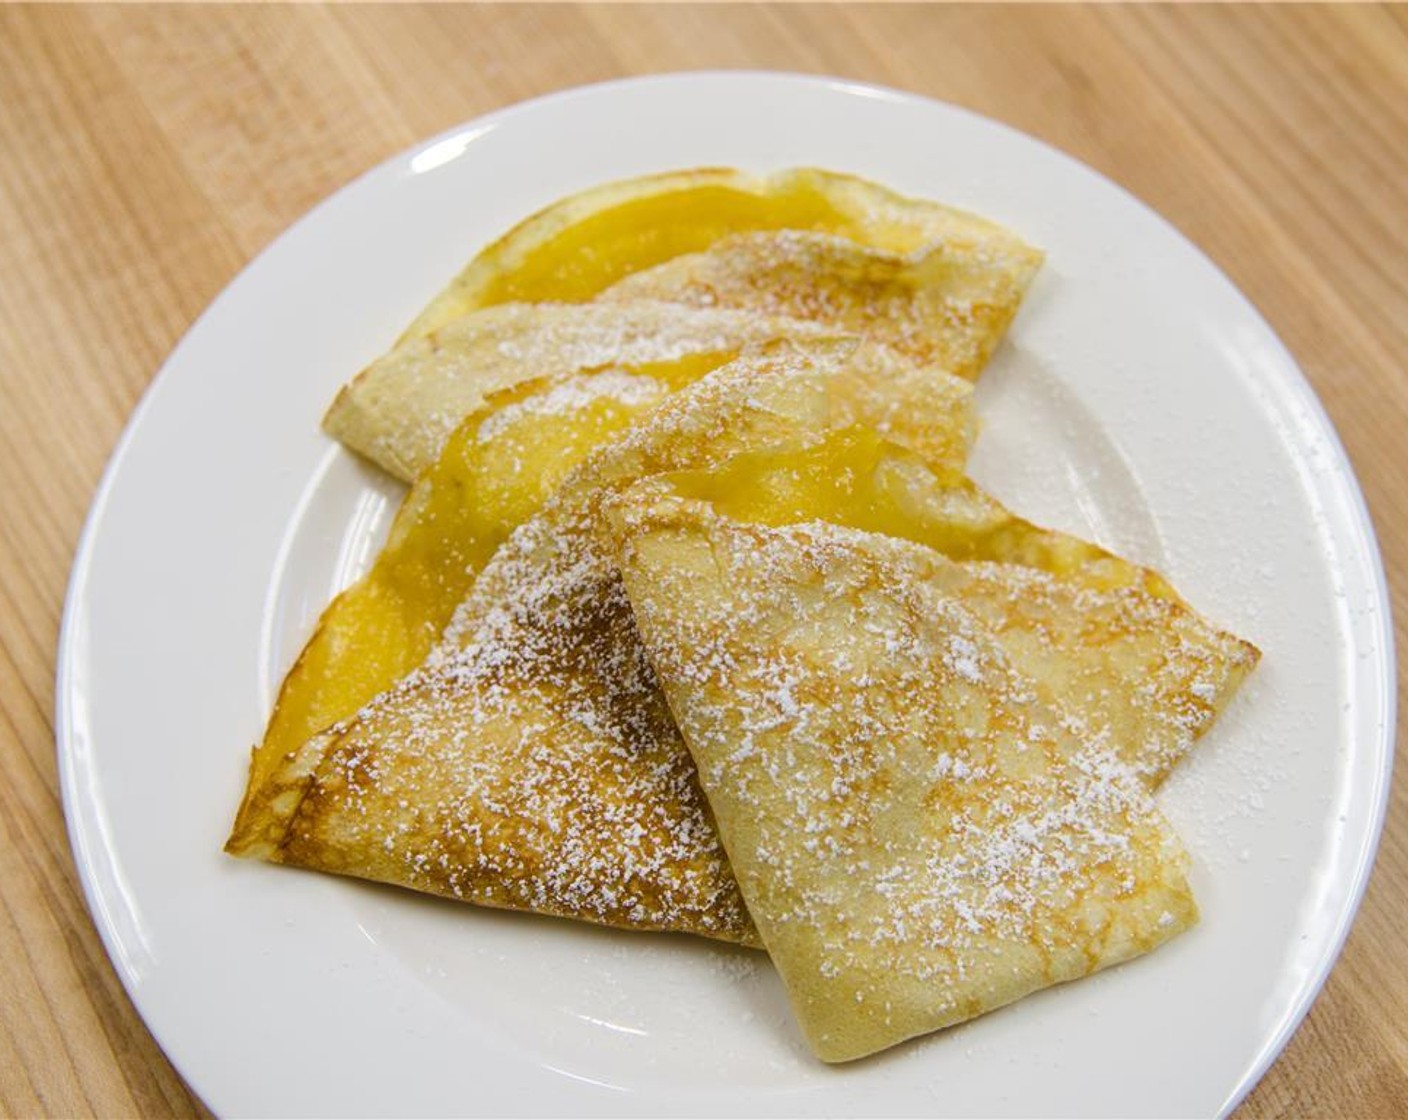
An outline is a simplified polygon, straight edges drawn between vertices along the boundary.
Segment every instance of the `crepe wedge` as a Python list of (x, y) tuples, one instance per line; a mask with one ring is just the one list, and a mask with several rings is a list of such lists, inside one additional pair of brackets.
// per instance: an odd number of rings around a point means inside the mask
[(242, 854), (381, 880), (462, 899), (647, 929), (678, 929), (747, 942), (755, 939), (662, 698), (653, 687), (608, 559), (595, 541), (595, 506), (606, 489), (641, 476), (862, 421), (889, 422), (898, 438), (963, 455), (969, 421), (963, 392), (947, 414), (932, 407), (952, 379), (938, 372), (926, 378), (880, 348), (851, 341), (765, 347), (668, 398), (639, 424), (589, 459), (496, 553), (426, 665), (325, 733), (283, 750), (260, 747), (230, 849)]
[(858, 177), (806, 168), (785, 170), (761, 177), (730, 169), (707, 168), (645, 176), (598, 186), (568, 197), (531, 216), (481, 252), (422, 313), (406, 334), (410, 337), (425, 335), (474, 310), (507, 302), (587, 301), (627, 276), (688, 253), (697, 253), (730, 234), (763, 230), (810, 230), (844, 237), (860, 245), (902, 255), (942, 243), (955, 253), (999, 263), (1025, 285), (1040, 264), (1041, 254), (998, 225), (968, 213), (925, 200), (908, 198)]
[(952, 563), (931, 550), (892, 538), (815, 522), (778, 528), (737, 522), (704, 503), (648, 487), (614, 507), (624, 582), (640, 633), (692, 756), (742, 892), (810, 1045), (827, 1062), (854, 1059), (1148, 951), (1196, 921), (1183, 850), (1136, 775), (1104, 744), (1068, 732), (1039, 683), (1022, 673), (990, 631), (951, 592), (941, 571)]
[[(226, 849), (239, 855), (270, 855), (281, 836), (291, 795), (274, 779), (289, 757), (312, 736), (346, 717), (422, 663), (493, 552), (593, 450), (620, 434), (672, 392), (698, 380), (720, 359), (712, 349), (629, 371), (611, 365), (562, 378), (534, 378), (490, 394), (450, 437), (438, 459), (416, 479), (370, 572), (332, 601), (282, 685), (265, 735), (252, 754), (247, 789)], [(931, 462), (955, 465), (965, 461), (973, 430), (970, 386), (940, 371), (919, 368), (878, 345), (858, 346), (855, 340), (813, 339), (807, 351), (843, 367), (826, 385), (836, 424), (862, 419), (893, 434)], [(781, 363), (763, 360), (766, 349), (751, 352), (739, 368), (763, 376)]]

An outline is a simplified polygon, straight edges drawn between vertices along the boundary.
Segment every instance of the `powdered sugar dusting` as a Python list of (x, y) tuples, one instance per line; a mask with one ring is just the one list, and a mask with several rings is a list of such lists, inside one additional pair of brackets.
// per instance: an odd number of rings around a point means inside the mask
[(731, 355), (744, 347), (777, 338), (810, 339), (834, 333), (819, 325), (769, 316), (758, 311), (697, 309), (679, 303), (645, 299), (586, 304), (507, 304), (479, 310), (449, 323), (426, 337), (408, 338), (370, 366), (339, 394), (323, 423), (330, 433), (408, 482), (435, 460), (454, 427), (483, 404), (487, 395), (532, 379), (556, 380), (613, 368), (635, 369), (707, 354)]
[(682, 256), (626, 278), (600, 296), (603, 301), (646, 298), (670, 300), (705, 309), (745, 309), (819, 323), (874, 338), (912, 357), (975, 380), (1018, 306), (1036, 264), (1032, 251), (1007, 238), (939, 240), (907, 255), (887, 252), (830, 234), (795, 230), (741, 233), (723, 238), (703, 252)]
[(1158, 785), (1214, 722), (1259, 657), (1254, 648), (1208, 622), (1180, 602), (1129, 583), (1101, 586), (1099, 579), (1062, 578), (1040, 569), (1011, 563), (969, 562), (947, 569), (946, 584), (994, 632), (1013, 663), (1046, 686), (1067, 731), (1080, 737), (1105, 737), (1114, 751), (1152, 786)]
[(494, 411), (480, 423), (476, 437), (479, 443), (488, 443), (505, 430), (519, 422), (525, 414), (561, 415), (583, 408), (602, 400), (610, 400), (635, 407), (647, 404), (668, 392), (668, 387), (657, 379), (617, 369), (609, 369), (589, 376), (573, 377), (551, 386), (546, 391), (506, 405)]
[(941, 1025), (1151, 947), (1193, 919), (1180, 847), (1150, 802), (1142, 780), (1101, 740), (1072, 736), (982, 626), (934, 579), (934, 554), (889, 540), (817, 523), (776, 530), (714, 521), (699, 506), (665, 500), (651, 513), (625, 511), (625, 575), (644, 638), (686, 735), (730, 849), (749, 906), (789, 987), (810, 994), (797, 1007), (823, 1054), (838, 1029), (837, 1056), (851, 1056), (857, 1028), (839, 1025), (859, 1006), (873, 1008), (876, 1046)]
[(667, 399), (648, 419), (580, 468), (538, 515), (514, 532), (479, 578), (426, 665), (324, 738), (312, 785), (291, 824), (283, 858), (324, 866), (343, 852), (362, 853), (359, 873), (462, 899), (641, 928), (686, 930), (749, 943), (757, 939), (710, 821), (694, 770), (641, 647), (615, 567), (596, 539), (600, 503), (607, 490), (651, 471), (705, 462), (757, 440), (796, 434), (823, 403), (825, 376), (838, 372), (856, 345), (829, 344), (815, 349), (776, 346)]

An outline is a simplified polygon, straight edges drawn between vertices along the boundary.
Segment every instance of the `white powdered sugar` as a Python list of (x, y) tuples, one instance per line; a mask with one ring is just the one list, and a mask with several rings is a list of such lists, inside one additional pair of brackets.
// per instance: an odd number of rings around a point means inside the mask
[(614, 401), (635, 408), (661, 398), (669, 388), (656, 379), (618, 369), (610, 369), (587, 376), (574, 377), (552, 386), (545, 391), (508, 404), (494, 411), (480, 423), (476, 435), (478, 442), (487, 443), (528, 415), (565, 415), (604, 400)]

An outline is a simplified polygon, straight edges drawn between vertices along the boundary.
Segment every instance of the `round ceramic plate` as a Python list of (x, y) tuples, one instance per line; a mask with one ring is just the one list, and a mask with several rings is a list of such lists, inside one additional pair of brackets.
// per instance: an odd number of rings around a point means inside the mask
[[(246, 268), (179, 344), (131, 422), (101, 486), (74, 566), (58, 669), (58, 745), (71, 838), (92, 911), (119, 973), (157, 1039), (193, 1087), (218, 1113), (306, 1115), (571, 1114), (1198, 1115), (1229, 1109), (1265, 1069), (1307, 1008), (1339, 949), (1371, 866), (1387, 788), (1393, 715), (1391, 631), (1381, 567), (1361, 497), (1337, 438), (1292, 359), (1245, 298), (1175, 230), (1108, 180), (1032, 139), (948, 105), (842, 81), (737, 73), (659, 77), (570, 91), (483, 118), (396, 157), (320, 205)], [(808, 1056), (765, 957), (684, 937), (637, 935), (453, 904), (372, 885), (234, 860), (220, 852), (274, 690), (331, 593), (363, 570), (393, 511), (399, 490), (320, 434), (317, 421), (336, 388), (379, 352), (476, 249), (534, 209), (604, 180), (703, 164), (762, 170), (806, 164), (847, 171), (996, 218), (1047, 250), (1048, 262), (978, 392), (984, 427), (973, 466), (981, 480), (1027, 517), (1077, 532), (1164, 571), (1199, 610), (1262, 647), (1266, 659), (1221, 722), (1159, 796), (1192, 851), (1203, 923), (1153, 955), (855, 1065), (828, 1069)]]

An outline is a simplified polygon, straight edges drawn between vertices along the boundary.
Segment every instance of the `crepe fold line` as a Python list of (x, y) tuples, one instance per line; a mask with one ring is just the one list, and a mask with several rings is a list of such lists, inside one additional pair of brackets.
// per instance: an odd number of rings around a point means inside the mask
[(747, 525), (722, 516), (705, 502), (680, 498), (647, 485), (610, 507), (624, 582), (642, 639), (698, 772), (744, 898), (813, 1049), (824, 1061), (848, 1061), (1146, 952), (1197, 921), (1182, 847), (1151, 801), (1145, 783), (1104, 744), (1067, 731), (1040, 684), (1021, 672), (992, 633), (953, 595), (945, 572), (953, 563), (923, 546), (822, 523), (778, 527)]

